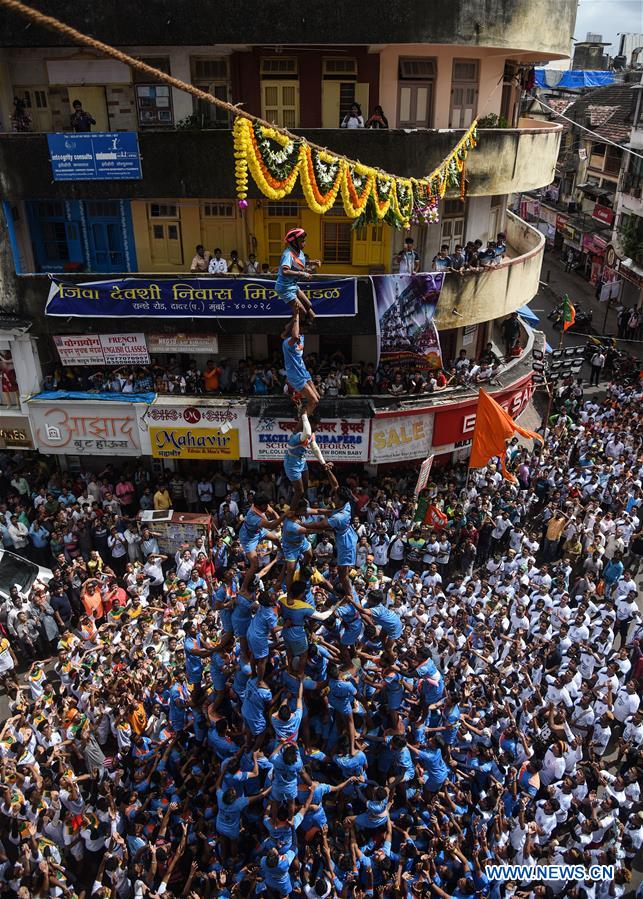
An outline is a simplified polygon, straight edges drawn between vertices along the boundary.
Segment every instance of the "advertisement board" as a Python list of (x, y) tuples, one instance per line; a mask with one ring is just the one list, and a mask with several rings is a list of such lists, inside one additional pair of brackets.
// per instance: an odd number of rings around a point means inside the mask
[(97, 455), (140, 456), (140, 445), (135, 407), (129, 403), (88, 402), (29, 402), (29, 416), (35, 445), (41, 452), (49, 454), (81, 454), (85, 452)]
[(146, 335), (147, 348), (150, 353), (171, 353), (218, 354), (218, 335), (213, 333), (189, 334), (178, 333), (170, 334), (153, 333)]
[(217, 428), (164, 427), (160, 428), (150, 427), (149, 432), (152, 457), (156, 458), (181, 459), (239, 459), (239, 431), (235, 428), (228, 428), (224, 430)]
[(371, 459), (372, 464), (383, 464), (400, 461), (406, 461), (426, 458), (430, 451), (432, 441), (434, 413), (419, 412), (421, 413), (389, 417), (377, 415), (372, 422)]
[[(432, 441), (434, 452), (446, 452), (462, 441), (468, 441), (472, 439), (476, 421), (477, 399), (473, 399), (468, 402), (454, 404), (443, 411), (436, 412), (433, 430)], [(531, 372), (511, 387), (492, 393), (492, 397), (497, 402), (514, 418), (518, 417), (526, 408), (532, 397), (534, 390)]]
[[(316, 439), (325, 460), (336, 462), (368, 462), (370, 425), (370, 420), (366, 419), (353, 420), (333, 419), (322, 421), (316, 430)], [(299, 427), (295, 420), (284, 420), (273, 418), (250, 418), (251, 447), (252, 457), (255, 460), (272, 461), (283, 461), (289, 436)]]
[(54, 340), (62, 365), (147, 365), (150, 361), (145, 338), (142, 333), (126, 333), (120, 334), (85, 335), (54, 335)]
[(142, 179), (142, 174), (137, 132), (72, 132), (70, 133), (48, 133), (47, 138), (53, 177), (54, 181), (100, 180), (119, 180)]

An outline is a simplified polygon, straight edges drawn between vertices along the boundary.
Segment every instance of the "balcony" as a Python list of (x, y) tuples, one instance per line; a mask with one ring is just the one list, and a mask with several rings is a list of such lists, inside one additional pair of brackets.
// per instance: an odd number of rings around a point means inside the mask
[[(100, 5), (81, 0), (71, 4), (63, 0), (41, 0), (36, 5), (81, 31), (116, 46), (219, 45), (223, 44), (244, 45), (360, 44), (431, 43), (493, 48), (530, 53), (534, 59), (569, 57), (569, 36), (574, 33), (577, 0), (486, 0), (482, 3), (471, 0), (412, 0), (396, 5), (393, 16), (389, 0), (359, 0), (350, 4), (310, 0), (296, 9), (277, 0), (247, 0), (240, 17), (238, 4), (232, 0), (219, 0), (213, 20), (211, 4), (204, 0), (177, 0), (169, 6), (161, 0), (139, 0), (133, 4), (122, 0)], [(7, 47), (47, 47), (69, 45), (65, 39), (35, 25), (29, 27), (21, 16), (3, 11), (0, 15), (0, 45)]]
[[(230, 131), (177, 131), (140, 133), (139, 140), (144, 178), (139, 181), (78, 181), (71, 187), (69, 183), (52, 181), (46, 134), (4, 134), (0, 136), (0, 181), (4, 194), (12, 199), (68, 199), (72, 192), (76, 199), (128, 199), (199, 197), (206, 198), (230, 198), (235, 194), (233, 147)], [(467, 159), (468, 195), (503, 195), (535, 189), (550, 184), (554, 177), (562, 126), (522, 118), (517, 129), (481, 129), (478, 147)], [(312, 141), (373, 166), (407, 177), (428, 174), (447, 156), (464, 132), (455, 130), (372, 130), (316, 129), (298, 132)], [(251, 181), (250, 197), (261, 197)]]
[[(506, 226), (508, 251), (506, 259), (498, 266), (479, 272), (467, 272), (462, 278), (450, 273), (446, 277), (437, 310), (436, 321), (438, 328), (444, 330), (463, 327), (496, 319), (516, 310), (533, 299), (537, 291), (545, 243), (543, 234), (508, 211)], [(43, 321), (43, 311), (50, 283), (45, 273), (7, 278), (4, 286), (5, 302), (34, 321), (33, 335), (39, 330)], [(356, 316), (342, 319), (342, 330), (346, 335), (375, 337), (375, 325), (371, 282), (369, 277), (357, 276), (358, 311)], [(239, 319), (237, 333), (252, 334), (265, 334), (265, 321), (258, 319)], [(119, 274), (92, 273), (65, 274), (68, 280), (80, 281), (119, 278)], [(318, 318), (316, 329), (320, 334), (330, 336), (336, 333), (336, 323), (329, 319)], [(78, 322), (72, 319), (60, 327), (56, 327), (57, 332), (78, 333)], [(180, 278), (180, 274), (175, 272), (164, 274), (156, 272), (151, 275), (157, 278), (171, 277)], [(122, 330), (132, 330), (138, 320), (129, 318)], [(93, 322), (92, 331), (101, 331), (100, 322)], [(147, 319), (140, 318), (140, 328), (144, 329)], [(137, 277), (124, 272), (122, 277)]]
[(526, 223), (512, 213), (508, 211), (506, 226), (508, 256), (499, 267), (477, 273), (469, 273), (461, 278), (451, 275), (445, 280), (437, 311), (436, 320), (437, 327), (442, 330), (476, 324), (507, 315), (532, 300), (537, 292), (545, 244), (545, 239), (541, 232)]

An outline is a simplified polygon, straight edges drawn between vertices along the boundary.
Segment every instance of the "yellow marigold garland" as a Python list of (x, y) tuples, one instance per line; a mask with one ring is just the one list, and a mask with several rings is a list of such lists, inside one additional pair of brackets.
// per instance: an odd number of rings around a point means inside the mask
[[(291, 193), (299, 176), (303, 194), (310, 209), (319, 214), (325, 214), (333, 207), (340, 192), (346, 216), (355, 219), (367, 213), (408, 228), (413, 216), (421, 209), (443, 197), (449, 187), (459, 188), (460, 197), (464, 197), (466, 187), (465, 176), (467, 155), (477, 144), (477, 122), (473, 123), (445, 160), (427, 178), (415, 179), (401, 178), (362, 164), (342, 159), (327, 151), (315, 151), (305, 140), (295, 141), (274, 128), (268, 128), (238, 116), (233, 128), (237, 197), (244, 202), (248, 192), (248, 171), (264, 196), (278, 201)], [(272, 152), (270, 141), (283, 149)], [(277, 178), (275, 171), (286, 176)]]

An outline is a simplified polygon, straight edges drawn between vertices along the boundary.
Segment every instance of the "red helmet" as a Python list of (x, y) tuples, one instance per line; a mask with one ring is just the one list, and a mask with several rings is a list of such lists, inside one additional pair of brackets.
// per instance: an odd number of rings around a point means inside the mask
[(289, 230), (286, 234), (284, 239), (285, 243), (291, 243), (307, 235), (304, 229), (296, 227)]

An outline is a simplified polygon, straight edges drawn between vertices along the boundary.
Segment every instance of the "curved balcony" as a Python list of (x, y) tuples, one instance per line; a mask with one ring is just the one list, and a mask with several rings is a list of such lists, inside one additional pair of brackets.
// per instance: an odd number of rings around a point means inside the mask
[[(133, 4), (119, 0), (104, 5), (77, 0), (73, 5), (64, 0), (41, 0), (37, 5), (49, 14), (105, 42), (122, 46), (245, 44), (273, 45), (296, 44), (350, 44), (431, 43), (504, 49), (531, 53), (536, 58), (568, 57), (576, 16), (576, 0), (487, 0), (483, 3), (472, 0), (411, 0), (396, 5), (393, 16), (389, 0), (357, 0), (351, 4), (309, 0), (298, 9), (277, 0), (247, 0), (240, 17), (238, 4), (232, 0), (218, 0), (216, 18), (208, 0), (176, 0), (170, 5), (160, 0), (139, 0)], [(0, 45), (10, 47), (59, 46), (70, 44), (63, 37), (34, 25), (26, 32), (24, 18), (3, 11), (0, 15)]]
[[(230, 130), (189, 131), (141, 132), (139, 140), (144, 178), (137, 181), (76, 181), (72, 192), (75, 198), (110, 199), (177, 197), (229, 198), (235, 196), (233, 145)], [(517, 129), (481, 129), (478, 147), (467, 158), (468, 195), (504, 195), (545, 186), (553, 181), (562, 126), (522, 118)], [(401, 176), (416, 176), (429, 173), (447, 156), (464, 132), (460, 130), (383, 130), (309, 129), (298, 133), (339, 153)], [(69, 182), (53, 182), (46, 134), (0, 134), (0, 177), (5, 196), (17, 199), (69, 199), (71, 188)], [(251, 181), (249, 195), (255, 198), (263, 197)]]
[(437, 329), (450, 329), (484, 322), (507, 315), (532, 300), (537, 292), (545, 244), (544, 236), (538, 230), (527, 224), (512, 213), (508, 211), (506, 227), (508, 256), (499, 266), (478, 273), (470, 272), (461, 278), (450, 274), (445, 280), (437, 310), (436, 319)]

